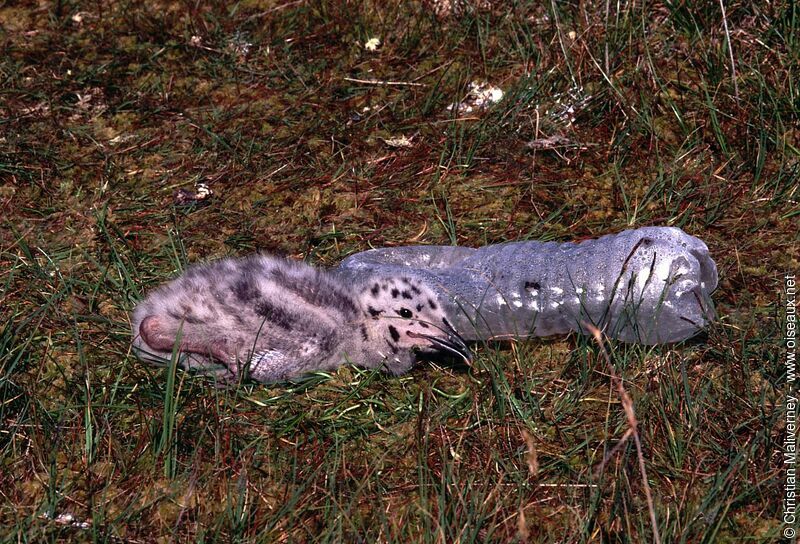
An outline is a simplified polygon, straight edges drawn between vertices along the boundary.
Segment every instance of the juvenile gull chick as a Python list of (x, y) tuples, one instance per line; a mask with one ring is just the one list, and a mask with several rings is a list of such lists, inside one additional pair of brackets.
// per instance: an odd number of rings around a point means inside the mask
[(177, 340), (181, 367), (213, 372), (228, 382), (243, 375), (260, 382), (275, 382), (319, 370), (331, 370), (348, 361), (366, 368), (380, 368), (393, 374), (402, 374), (411, 368), (418, 352), (447, 352), (469, 359), (469, 350), (447, 319), (437, 295), (418, 280), (403, 276), (378, 275), (347, 283), (329, 273), (298, 262), (261, 255), (241, 259), (229, 259), (191, 267), (183, 275), (154, 291), (136, 307), (132, 319), (135, 352), (143, 360), (162, 363), (169, 361)]

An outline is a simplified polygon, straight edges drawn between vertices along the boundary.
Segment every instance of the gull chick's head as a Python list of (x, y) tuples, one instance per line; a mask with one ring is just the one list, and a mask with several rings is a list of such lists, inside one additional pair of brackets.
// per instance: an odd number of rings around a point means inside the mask
[(436, 294), (422, 282), (409, 277), (382, 277), (373, 279), (361, 292), (359, 297), (372, 334), (367, 334), (362, 330), (364, 337), (375, 343), (383, 352), (388, 360), (398, 360), (403, 353), (447, 353), (471, 361), (471, 354), (464, 341), (449, 321)]

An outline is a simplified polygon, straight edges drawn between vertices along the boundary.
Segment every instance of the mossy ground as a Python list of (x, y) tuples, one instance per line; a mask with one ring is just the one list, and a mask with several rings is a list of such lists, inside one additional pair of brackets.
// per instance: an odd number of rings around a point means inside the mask
[[(479, 347), (472, 368), (440, 368), (429, 362), (400, 379), (349, 368), (293, 385), (216, 389), (204, 379), (143, 365), (130, 355), (128, 313), (146, 290), (173, 276), (190, 262), (263, 250), (328, 265), (368, 247), (416, 243), (478, 245), (518, 239), (575, 240), (642, 225), (674, 225), (706, 240), (720, 269), (719, 322), (702, 338), (671, 347), (610, 346), (613, 362), (634, 404), (662, 542), (770, 542), (781, 535), (784, 367), (781, 362), (781, 277), (798, 269), (798, 192), (800, 12), (793, 2), (749, 3), (688, 2), (498, 2), (440, 20), (420, 2), (63, 2), (0, 3), (0, 285), (0, 539), (5, 541), (548, 542), (646, 542), (654, 540), (635, 449), (631, 440), (600, 467), (629, 426), (596, 344), (578, 336)], [(504, 88), (504, 100), (487, 111), (457, 117), (445, 110), (477, 79)], [(174, 206), (174, 191), (206, 182), (216, 195), (205, 205)], [(531, 149), (527, 142), (556, 135), (572, 143), (560, 149)], [(385, 139), (412, 137), (412, 148), (396, 148)], [(373, 36), (382, 41), (375, 53), (362, 47)], [(393, 81), (395, 86), (351, 80)]]

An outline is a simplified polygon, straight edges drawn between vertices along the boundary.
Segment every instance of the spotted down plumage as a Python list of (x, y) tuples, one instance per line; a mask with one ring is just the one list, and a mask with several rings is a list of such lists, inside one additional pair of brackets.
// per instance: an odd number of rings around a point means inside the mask
[(135, 310), (132, 317), (133, 347), (140, 359), (160, 363), (169, 361), (174, 348), (180, 353), (180, 366), (215, 373), (220, 379), (231, 381), (244, 377), (267, 383), (289, 379), (314, 371), (331, 370), (349, 361), (365, 368), (379, 368), (396, 375), (409, 371), (419, 352), (447, 351), (461, 357), (469, 357), (469, 351), (448, 321), (436, 294), (421, 283), (401, 275), (396, 277), (369, 276), (356, 283), (343, 281), (330, 273), (299, 262), (262, 255), (255, 255), (240, 259), (226, 259), (208, 264), (191, 266), (183, 275), (152, 292)]

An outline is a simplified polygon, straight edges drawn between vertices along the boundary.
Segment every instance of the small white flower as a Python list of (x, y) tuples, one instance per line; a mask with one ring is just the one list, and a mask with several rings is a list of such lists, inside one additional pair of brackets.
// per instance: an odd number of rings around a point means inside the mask
[(376, 51), (380, 45), (381, 43), (380, 39), (376, 37), (371, 37), (364, 45), (364, 49), (368, 51)]

